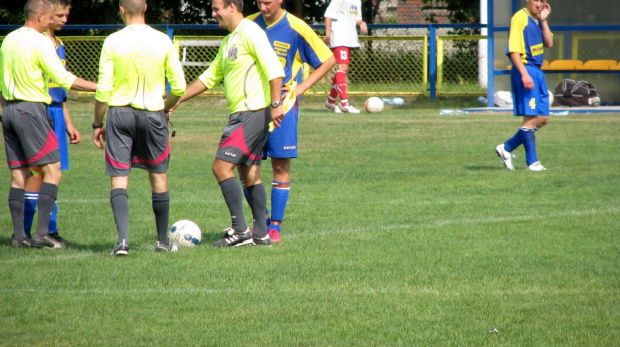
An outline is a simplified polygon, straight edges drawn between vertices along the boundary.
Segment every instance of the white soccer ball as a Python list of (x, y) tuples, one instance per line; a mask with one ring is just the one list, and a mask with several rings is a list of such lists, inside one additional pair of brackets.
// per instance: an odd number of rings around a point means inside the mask
[(174, 242), (181, 246), (191, 247), (196, 246), (201, 242), (202, 236), (201, 231), (197, 224), (189, 220), (181, 220), (174, 223), (171, 227), (169, 231), (169, 238)]
[(552, 91), (548, 90), (549, 98), (549, 105), (550, 107), (553, 106), (554, 100), (554, 93)]
[(380, 113), (383, 109), (384, 107), (384, 103), (380, 98), (376, 97), (369, 97), (365, 102), (364, 106), (367, 113)]

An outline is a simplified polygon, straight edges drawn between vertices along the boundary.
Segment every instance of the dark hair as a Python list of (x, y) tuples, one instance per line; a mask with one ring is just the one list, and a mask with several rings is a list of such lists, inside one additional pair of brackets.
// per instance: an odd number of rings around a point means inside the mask
[(224, 0), (224, 3), (226, 7), (228, 7), (233, 3), (234, 3), (241, 13), (243, 11), (244, 5), (243, 0)]

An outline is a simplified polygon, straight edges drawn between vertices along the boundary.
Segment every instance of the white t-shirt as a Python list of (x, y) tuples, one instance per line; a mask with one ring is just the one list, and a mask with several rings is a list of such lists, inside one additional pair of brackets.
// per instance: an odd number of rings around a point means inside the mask
[(342, 46), (352, 48), (356, 48), (360, 47), (358, 39), (356, 24), (358, 20), (362, 20), (361, 7), (361, 0), (332, 0), (326, 10), (325, 17), (332, 19), (331, 30), (330, 48), (338, 47)]

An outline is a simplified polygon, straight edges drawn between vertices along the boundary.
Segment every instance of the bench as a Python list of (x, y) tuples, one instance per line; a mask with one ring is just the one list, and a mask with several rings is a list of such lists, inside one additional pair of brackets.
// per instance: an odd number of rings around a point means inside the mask
[[(616, 62), (615, 60), (589, 60), (585, 62), (574, 59), (570, 59), (566, 60), (555, 60), (550, 62), (545, 59), (541, 68), (546, 73), (605, 73), (620, 74), (620, 62)], [(512, 65), (508, 65), (505, 70), (509, 71), (512, 67)]]

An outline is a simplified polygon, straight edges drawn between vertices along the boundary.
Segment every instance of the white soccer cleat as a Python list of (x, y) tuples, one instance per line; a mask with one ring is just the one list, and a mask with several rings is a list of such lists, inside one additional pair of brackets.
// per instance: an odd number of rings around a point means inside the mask
[(499, 144), (496, 148), (496, 152), (499, 157), (501, 158), (505, 166), (510, 170), (514, 170), (514, 166), (513, 165), (512, 160), (514, 156), (511, 152), (506, 151), (504, 148), (504, 144)]
[(335, 113), (342, 113), (341, 109), (334, 103), (329, 103), (327, 100), (325, 103), (325, 107), (331, 111)]
[(342, 111), (343, 112), (348, 113), (359, 114), (360, 112), (361, 111), (355, 108), (351, 105), (350, 104), (345, 106), (343, 105), (341, 105), (340, 108)]
[(546, 169), (547, 168), (543, 167), (539, 161), (536, 162), (528, 166), (527, 170), (530, 171), (545, 171)]

